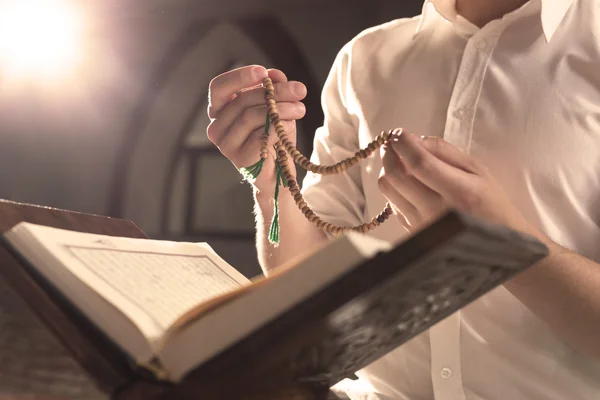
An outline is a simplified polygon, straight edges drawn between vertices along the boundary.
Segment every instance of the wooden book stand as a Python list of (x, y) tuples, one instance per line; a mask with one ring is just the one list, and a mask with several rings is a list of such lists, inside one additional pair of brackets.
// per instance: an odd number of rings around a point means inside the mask
[[(342, 277), (326, 288), (193, 371), (178, 385), (160, 384), (149, 373), (136, 367), (131, 360), (43, 279), (17, 254), (4, 243), (0, 248), (0, 285), (8, 284), (20, 299), (24, 300), (36, 316), (94, 381), (98, 388), (115, 400), (211, 399), (218, 400), (317, 400), (335, 398), (329, 387), (385, 354), (546, 256), (547, 250), (541, 243), (511, 231), (485, 224), (455, 212), (449, 213), (389, 253), (381, 254)], [(0, 201), (0, 234), (22, 221), (78, 231), (118, 236), (144, 238), (144, 234), (136, 225), (129, 221), (4, 201)], [(435, 265), (435, 274), (423, 276), (423, 264)], [(0, 356), (0, 391), (4, 367)], [(36, 341), (25, 330), (24, 341)], [(0, 304), (0, 340), (2, 309), (5, 304)]]

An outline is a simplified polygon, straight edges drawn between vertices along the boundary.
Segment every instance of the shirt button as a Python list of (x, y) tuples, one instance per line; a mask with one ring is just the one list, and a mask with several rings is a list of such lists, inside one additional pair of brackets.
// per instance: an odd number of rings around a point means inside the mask
[(480, 50), (484, 50), (486, 47), (486, 41), (482, 39), (478, 39), (475, 43), (476, 48)]
[(460, 109), (456, 110), (455, 115), (457, 119), (462, 120), (466, 115), (466, 110), (463, 108), (458, 108)]
[(443, 367), (445, 368), (442, 368), (440, 372), (441, 372), (441, 377), (444, 379), (448, 379), (452, 377), (452, 373), (453, 374), (451, 369), (447, 367)]

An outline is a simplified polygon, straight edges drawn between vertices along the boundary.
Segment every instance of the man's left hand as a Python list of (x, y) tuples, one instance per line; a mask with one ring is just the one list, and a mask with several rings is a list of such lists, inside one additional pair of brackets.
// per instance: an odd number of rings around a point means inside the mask
[(522, 216), (500, 185), (481, 162), (440, 138), (434, 137), (422, 137), (406, 132), (394, 136), (382, 149), (383, 168), (379, 180), (379, 188), (393, 206), (400, 220), (408, 231), (414, 230), (438, 216), (448, 208), (453, 208), (520, 231), (538, 237), (542, 236), (540, 232)]

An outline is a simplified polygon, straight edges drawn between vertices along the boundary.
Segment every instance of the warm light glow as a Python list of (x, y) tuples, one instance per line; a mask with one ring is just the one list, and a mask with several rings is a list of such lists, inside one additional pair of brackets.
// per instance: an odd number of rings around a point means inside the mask
[(81, 37), (82, 33), (82, 24), (81, 17), (71, 3), (62, 0), (0, 0), (0, 81), (5, 74), (24, 76), (56, 75), (67, 74), (76, 65), (82, 49)]

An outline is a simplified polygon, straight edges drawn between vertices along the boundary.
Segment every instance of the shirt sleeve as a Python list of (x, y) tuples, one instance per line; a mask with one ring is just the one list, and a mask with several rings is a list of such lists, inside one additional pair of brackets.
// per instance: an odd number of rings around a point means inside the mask
[[(311, 159), (314, 164), (330, 165), (352, 156), (359, 150), (358, 119), (349, 113), (346, 95), (349, 90), (348, 44), (338, 54), (323, 88), (321, 100), (324, 113), (324, 125), (318, 128), (315, 134), (314, 147)], [(333, 224), (343, 226), (354, 226), (362, 223), (365, 204), (365, 197), (362, 182), (360, 165), (351, 168), (340, 174), (325, 176), (308, 172), (303, 181), (302, 191), (304, 198), (315, 214), (324, 220)]]

